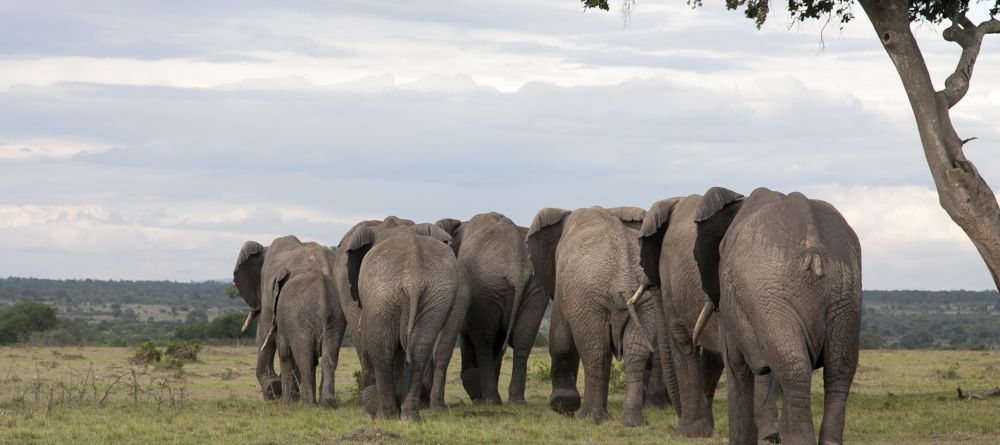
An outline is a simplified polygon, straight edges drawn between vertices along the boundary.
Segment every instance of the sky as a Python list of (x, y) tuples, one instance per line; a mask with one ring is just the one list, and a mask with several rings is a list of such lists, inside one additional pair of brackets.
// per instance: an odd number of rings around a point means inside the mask
[[(842, 28), (835, 22), (796, 23), (777, 10), (762, 30), (717, 0), (693, 10), (680, 0), (638, 0), (627, 21), (618, 2), (610, 12), (583, 9), (577, 0), (301, 1), (37, 1), (0, 3), (0, 275), (60, 278), (204, 280), (229, 278), (239, 249), (246, 239), (264, 243), (287, 233), (333, 246), (356, 221), (396, 215), (425, 223), (495, 210), (526, 226), (541, 207), (648, 206), (659, 199), (700, 193), (715, 185), (747, 194), (759, 186), (826, 200), (841, 211), (862, 240), (865, 289), (992, 289), (993, 281), (972, 244), (939, 206), (908, 104), (897, 74), (858, 5), (855, 20)], [(951, 111), (959, 136), (979, 138), (966, 145), (966, 153), (995, 191), (1000, 185), (1000, 38), (986, 37), (967, 97)], [(939, 36), (944, 27), (924, 24), (914, 27), (935, 82), (940, 87), (954, 68), (960, 49)]]

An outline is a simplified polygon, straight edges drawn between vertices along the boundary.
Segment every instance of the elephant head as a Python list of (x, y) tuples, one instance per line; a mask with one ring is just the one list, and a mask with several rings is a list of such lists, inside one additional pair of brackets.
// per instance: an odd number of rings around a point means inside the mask
[(233, 273), (233, 280), (241, 296), (250, 308), (242, 329), (243, 333), (247, 331), (253, 319), (258, 316), (261, 310), (261, 276), (266, 248), (254, 241), (246, 241), (240, 251)]
[(449, 243), (457, 257), (461, 246), (463, 228), (460, 220), (449, 218), (443, 218), (434, 224), (440, 228), (451, 236), (451, 240)]

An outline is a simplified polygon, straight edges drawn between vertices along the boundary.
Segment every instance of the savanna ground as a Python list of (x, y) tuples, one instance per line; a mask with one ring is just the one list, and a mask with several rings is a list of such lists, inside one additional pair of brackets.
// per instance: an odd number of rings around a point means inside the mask
[[(626, 429), (621, 425), (622, 389), (613, 390), (610, 403), (612, 420), (599, 425), (558, 415), (548, 409), (547, 350), (537, 348), (530, 358), (527, 391), (528, 406), (472, 406), (458, 381), (458, 353), (451, 363), (446, 398), (450, 410), (440, 413), (422, 412), (423, 422), (373, 421), (364, 416), (357, 401), (354, 371), (359, 369), (354, 349), (344, 348), (336, 378), (339, 409), (305, 407), (261, 400), (253, 374), (254, 348), (245, 347), (208, 347), (201, 351), (198, 362), (185, 364), (182, 371), (128, 366), (133, 349), (60, 347), (56, 348), (0, 347), (0, 443), (180, 443), (231, 444), (306, 443), (646, 443), (711, 444), (724, 443), (727, 429), (724, 382), (715, 404), (716, 435), (708, 439), (685, 439), (677, 436), (673, 410), (645, 409), (647, 427)], [(983, 400), (957, 400), (955, 386), (977, 392), (1000, 385), (1000, 352), (946, 351), (864, 351), (850, 398), (845, 437), (848, 442), (872, 444), (933, 443), (1000, 444), (1000, 397)], [(821, 371), (814, 375), (813, 407), (818, 425), (822, 404)], [(509, 353), (505, 362), (501, 393), (504, 398), (510, 371)]]

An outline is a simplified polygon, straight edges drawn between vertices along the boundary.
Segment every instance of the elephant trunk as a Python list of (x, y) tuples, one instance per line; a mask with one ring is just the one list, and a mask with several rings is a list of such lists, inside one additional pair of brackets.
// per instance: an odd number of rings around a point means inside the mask
[(701, 334), (706, 326), (714, 311), (714, 306), (712, 302), (706, 302), (693, 330), (692, 341), (692, 347), (697, 347), (700, 339)]

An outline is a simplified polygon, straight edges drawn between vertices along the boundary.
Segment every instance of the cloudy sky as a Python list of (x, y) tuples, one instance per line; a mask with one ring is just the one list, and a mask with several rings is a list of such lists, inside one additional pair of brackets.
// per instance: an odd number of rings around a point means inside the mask
[[(541, 207), (647, 206), (661, 198), (698, 193), (718, 184), (747, 194), (759, 185), (828, 200), (842, 211), (863, 240), (866, 289), (989, 289), (993, 284), (975, 249), (939, 206), (899, 79), (863, 15), (842, 30), (834, 23), (791, 24), (787, 16), (775, 13), (763, 31), (715, 0), (694, 11), (681, 0), (639, 0), (627, 25), (617, 3), (611, 12), (583, 11), (577, 0), (301, 1), (37, 1), (0, 4), (0, 276), (194, 280), (226, 278), (243, 240), (265, 242), (284, 233), (333, 245), (355, 221), (393, 214), (424, 222), (497, 210), (526, 226)], [(961, 136), (979, 138), (966, 151), (995, 190), (1000, 186), (1000, 38), (986, 40), (969, 95), (951, 113)], [(940, 39), (940, 27), (922, 25), (918, 37), (938, 86), (954, 67), (958, 47)]]

